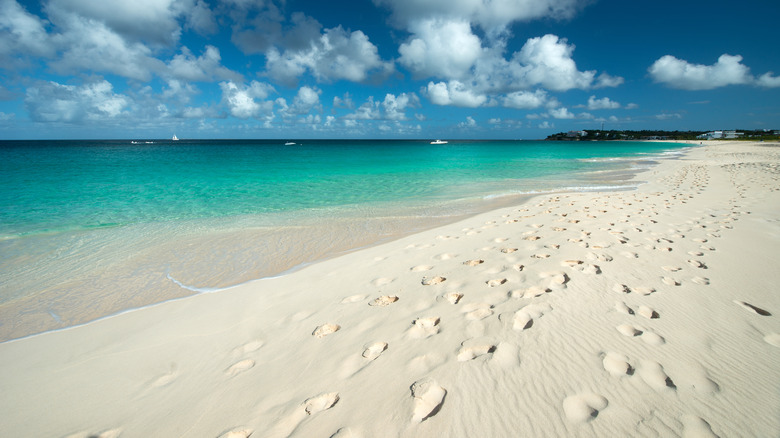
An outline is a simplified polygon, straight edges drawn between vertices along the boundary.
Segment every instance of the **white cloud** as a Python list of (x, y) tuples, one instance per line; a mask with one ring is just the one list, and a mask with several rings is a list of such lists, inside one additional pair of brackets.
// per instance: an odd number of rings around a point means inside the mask
[(221, 58), (219, 49), (208, 44), (204, 53), (200, 57), (195, 57), (187, 47), (182, 47), (181, 54), (175, 56), (168, 64), (169, 72), (173, 77), (189, 81), (211, 81), (215, 79), (231, 80), (238, 82), (242, 81), (243, 77), (238, 73), (230, 70), (221, 65)]
[(55, 45), (64, 49), (61, 58), (49, 64), (57, 71), (64, 73), (78, 73), (88, 70), (111, 73), (125, 77), (145, 81), (150, 80), (153, 72), (159, 72), (165, 69), (164, 63), (153, 56), (152, 49), (139, 42), (129, 42), (102, 23), (73, 14), (65, 14), (58, 18), (58, 26), (64, 31), (51, 37)]
[(546, 91), (542, 90), (538, 90), (534, 92), (520, 91), (510, 93), (503, 98), (502, 101), (503, 106), (518, 109), (531, 109), (538, 108), (548, 103), (548, 97)]
[(545, 121), (541, 123), (536, 126), (540, 129), (551, 129), (555, 127), (555, 124), (548, 121)]
[(773, 72), (769, 72), (762, 75), (756, 80), (756, 84), (763, 87), (772, 88), (780, 87), (780, 76), (774, 76)]
[(171, 46), (177, 42), (181, 33), (181, 27), (178, 22), (179, 17), (195, 6), (195, 2), (191, 0), (117, 0), (105, 1), (83, 0), (50, 0), (47, 7), (50, 16), (61, 17), (72, 15), (78, 16), (90, 23), (101, 23), (115, 33), (131, 40), (142, 41), (163, 46)]
[(573, 119), (577, 117), (572, 113), (565, 107), (558, 108), (549, 110), (549, 114), (554, 118), (559, 119)]
[(587, 2), (579, 0), (429, 0), (425, 1), (413, 0), (373, 0), (376, 5), (389, 7), (393, 11), (392, 20), (398, 26), (407, 28), (420, 19), (440, 18), (466, 20), (474, 23), (490, 34), (494, 35), (501, 34), (510, 23), (517, 21), (526, 21), (542, 17), (565, 18), (570, 18)]
[(334, 96), (333, 101), (333, 108), (339, 108), (354, 109), (354, 103), (351, 96), (349, 92), (346, 92), (343, 97)]
[(596, 71), (579, 72), (571, 56), (574, 49), (574, 45), (569, 45), (565, 39), (561, 39), (555, 35), (548, 34), (542, 37), (533, 38), (529, 39), (519, 52), (515, 53), (513, 57), (514, 64), (512, 68), (515, 76), (528, 86), (540, 85), (548, 89), (558, 91), (564, 91), (575, 88), (586, 89), (591, 87), (595, 77)]
[(362, 31), (347, 32), (341, 26), (330, 29), (326, 29), (319, 39), (311, 41), (307, 48), (302, 50), (286, 50), (282, 53), (276, 48), (271, 48), (266, 54), (267, 61), (266, 66), (268, 74), (276, 80), (286, 84), (291, 84), (307, 70), (319, 81), (347, 80), (357, 82), (366, 80), (370, 72), (377, 71), (385, 73), (392, 70), (392, 64), (381, 60), (379, 56), (377, 47), (371, 43), (366, 35)]
[(389, 120), (408, 120), (405, 114), (406, 107), (419, 107), (419, 99), (415, 93), (403, 93), (397, 96), (387, 93), (381, 107), (384, 109), (385, 118)]
[(625, 106), (625, 109), (634, 109), (639, 108), (639, 105), (635, 103), (630, 103)]
[[(274, 89), (270, 84), (253, 81), (247, 86), (237, 84), (231, 81), (219, 83), (222, 91), (222, 102), (228, 109), (229, 113), (235, 117), (243, 119), (254, 117), (258, 117), (263, 114), (269, 113), (273, 107), (273, 102), (265, 100)], [(256, 99), (260, 99), (259, 103)]]
[(424, 20), (413, 24), (411, 30), (413, 35), (408, 42), (400, 45), (399, 50), (400, 55), (399, 62), (410, 70), (418, 77), (438, 77), (450, 79), (460, 79), (468, 75), (471, 68), (483, 53), (480, 39), (473, 34), (469, 22), (462, 21)]
[(102, 120), (114, 118), (120, 115), (131, 102), (126, 96), (115, 94), (112, 85), (106, 80), (77, 86), (60, 84), (55, 82), (42, 82), (27, 89), (25, 100), (25, 106), (33, 120), (48, 122), (79, 122), (87, 120)]
[(670, 55), (666, 55), (655, 61), (648, 71), (655, 82), (663, 83), (673, 88), (689, 90), (704, 90), (717, 88), (729, 85), (748, 84), (754, 81), (747, 67), (741, 63), (743, 57), (725, 54), (720, 56), (714, 65), (708, 65), (692, 64)]
[(473, 117), (469, 116), (467, 116), (466, 121), (458, 123), (458, 127), (463, 128), (473, 128), (477, 126), (477, 123)]
[(654, 117), (659, 120), (682, 119), (682, 115), (678, 113), (664, 113), (656, 115)]
[(590, 96), (588, 100), (587, 108), (590, 110), (613, 109), (620, 108), (620, 104), (617, 102), (611, 100), (607, 97), (602, 98), (597, 100), (595, 96)]
[(345, 116), (346, 119), (355, 120), (377, 120), (381, 118), (381, 114), (379, 108), (379, 102), (374, 102), (373, 96), (369, 96), (366, 102), (361, 105), (355, 112)]
[(313, 110), (322, 111), (322, 107), (320, 103), (319, 97), (322, 91), (316, 88), (305, 86), (301, 87), (293, 100), (292, 108), (292, 112), (296, 114), (307, 114)]
[(487, 96), (482, 94), (478, 94), (461, 82), (456, 80), (452, 80), (447, 83), (441, 82), (438, 83), (430, 82), (424, 92), (431, 102), (438, 105), (452, 105), (464, 107), (479, 107), (487, 102)]
[[(49, 56), (53, 54), (53, 49), (43, 21), (36, 16), (29, 13), (14, 0), (0, 0), (0, 59), (6, 67), (13, 62), (15, 55), (22, 55)], [(3, 59), (9, 55), (13, 56), (9, 59)]]

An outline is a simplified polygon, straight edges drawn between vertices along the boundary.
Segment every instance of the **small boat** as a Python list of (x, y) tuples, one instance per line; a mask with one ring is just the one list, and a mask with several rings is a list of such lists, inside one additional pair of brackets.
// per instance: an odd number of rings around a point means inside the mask
[(296, 145), (296, 143), (294, 142), (286, 142), (285, 145), (286, 146)]
[(449, 142), (441, 140), (438, 139), (429, 143), (435, 145), (443, 144), (447, 144)]
[(179, 139), (176, 135), (175, 133), (172, 138), (172, 141), (178, 141)]

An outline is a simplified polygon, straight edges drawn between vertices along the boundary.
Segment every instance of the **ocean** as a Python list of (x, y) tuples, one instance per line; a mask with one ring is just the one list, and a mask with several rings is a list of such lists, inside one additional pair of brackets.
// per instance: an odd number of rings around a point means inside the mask
[(630, 190), (640, 183), (631, 178), (660, 159), (673, 158), (684, 152), (685, 145), (643, 142), (456, 141), (434, 146), (427, 141), (361, 140), (301, 140), (290, 146), (279, 140), (197, 140), (91, 141), (2, 141), (0, 145), (0, 342), (84, 323), (116, 313), (190, 295), (217, 291), (248, 281), (283, 274), (319, 260), (461, 219), (490, 209), (517, 204), (534, 194), (567, 191)]

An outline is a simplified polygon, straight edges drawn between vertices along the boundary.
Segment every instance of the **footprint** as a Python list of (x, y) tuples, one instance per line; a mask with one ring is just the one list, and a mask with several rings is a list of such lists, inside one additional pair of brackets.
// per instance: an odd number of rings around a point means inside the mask
[(313, 415), (331, 408), (339, 401), (339, 396), (337, 392), (332, 392), (319, 395), (315, 397), (308, 399), (303, 403), (305, 411), (307, 415)]
[(702, 262), (694, 259), (686, 261), (688, 264), (696, 268), (705, 269), (707, 269), (707, 266)]
[(395, 280), (391, 278), (378, 278), (372, 281), (373, 285), (378, 287), (386, 285), (391, 283)]
[(496, 346), (490, 343), (475, 341), (466, 341), (462, 344), (457, 357), (457, 361), (462, 362), (472, 360), (478, 357), (495, 351)]
[(684, 415), (682, 419), (683, 429), (682, 438), (717, 438), (718, 436), (712, 431), (709, 423), (702, 418), (692, 415)]
[(389, 305), (399, 300), (398, 296), (393, 295), (391, 296), (381, 296), (377, 298), (368, 304), (369, 306), (384, 307)]
[(780, 347), (780, 334), (773, 332), (764, 336), (763, 340), (767, 343), (776, 347)]
[(617, 331), (626, 336), (631, 337), (642, 335), (643, 332), (635, 327), (629, 324), (623, 324), (616, 327)]
[(484, 260), (478, 259), (472, 259), (474, 260), (469, 260), (464, 262), (463, 264), (469, 266), (476, 266), (480, 264), (484, 263)]
[(437, 296), (437, 301), (446, 301), (450, 303), (451, 304), (456, 304), (462, 299), (463, 295), (463, 294), (455, 292), (451, 292), (438, 297)]
[(151, 386), (157, 388), (165, 386), (171, 383), (178, 377), (178, 373), (176, 372), (176, 368), (175, 364), (171, 366), (171, 371), (159, 377), (152, 382)]
[(746, 302), (737, 300), (732, 301), (747, 310), (753, 313), (763, 316), (771, 316), (771, 313), (765, 310), (752, 305)]
[(630, 289), (624, 284), (615, 284), (612, 289), (614, 292), (619, 293), (626, 293), (626, 294), (630, 292)]
[(359, 295), (355, 295), (349, 296), (344, 298), (341, 302), (343, 304), (353, 303), (365, 300), (368, 296), (367, 294), (357, 294)]
[(529, 288), (521, 290), (516, 290), (511, 292), (511, 296), (514, 298), (534, 298), (543, 295), (548, 292), (550, 292), (549, 288), (538, 286), (533, 286)]
[(628, 358), (620, 354), (612, 352), (608, 352), (604, 355), (603, 362), (604, 369), (612, 375), (616, 377), (633, 374), (633, 369), (628, 362)]
[(239, 356), (256, 351), (261, 348), (264, 344), (263, 340), (256, 339), (248, 342), (238, 347), (233, 350), (233, 354)]
[(662, 277), (662, 281), (665, 285), (672, 286), (679, 286), (680, 284), (680, 282), (670, 277)]
[(445, 389), (438, 385), (436, 381), (431, 379), (424, 379), (414, 383), (410, 388), (414, 403), (412, 422), (419, 423), (432, 416), (436, 415), (441, 408), (447, 392)]
[(219, 436), (219, 438), (248, 438), (254, 433), (254, 429), (244, 428), (237, 428), (226, 432)]
[(386, 342), (376, 342), (367, 346), (363, 352), (361, 356), (371, 361), (372, 361), (379, 357), (383, 352), (387, 349), (388, 345)]
[(311, 335), (321, 339), (322, 338), (337, 331), (341, 328), (338, 324), (333, 324), (329, 323), (317, 327), (312, 333)]
[(640, 315), (648, 319), (654, 319), (659, 318), (659, 314), (654, 310), (651, 308), (647, 306), (639, 306), (638, 313)]
[(501, 285), (507, 282), (507, 279), (505, 278), (501, 278), (503, 279), (495, 279), (487, 281), (486, 284), (490, 287), (496, 287)]
[(492, 315), (494, 313), (490, 304), (486, 303), (473, 303), (465, 306), (462, 310), (465, 314), (465, 319), (472, 321), (480, 320)]
[(545, 254), (539, 253), (541, 254), (535, 254), (531, 256), (531, 257), (539, 259), (545, 259), (550, 257), (550, 254)]
[(449, 260), (457, 257), (457, 254), (445, 253), (444, 254), (440, 254), (435, 256), (434, 259), (443, 261), (445, 260)]
[(700, 277), (696, 276), (698, 277), (693, 277), (691, 280), (693, 283), (701, 285), (708, 285), (710, 284), (710, 280), (708, 278), (702, 277)]
[(504, 248), (500, 250), (502, 251), (500, 252), (508, 254), (518, 251), (518, 248)]
[(438, 277), (428, 278), (423, 278), (422, 282), (422, 285), (426, 286), (439, 284), (444, 282), (447, 279), (445, 277), (437, 276)]
[(549, 304), (545, 303), (543, 304), (531, 304), (521, 309), (516, 312), (513, 321), (513, 329), (520, 331), (530, 328), (533, 324), (534, 319), (538, 319), (553, 309)]
[(433, 269), (433, 266), (429, 265), (420, 265), (410, 268), (410, 271), (415, 272), (427, 271)]
[(659, 363), (652, 361), (645, 360), (640, 363), (637, 373), (645, 383), (657, 390), (664, 390), (668, 388), (677, 389), (673, 382), (664, 371), (663, 367)]
[(659, 346), (665, 344), (665, 339), (661, 336), (653, 332), (649, 331), (643, 331), (641, 338), (647, 344), (655, 346)]
[(423, 318), (419, 318), (412, 322), (412, 326), (409, 330), (410, 337), (418, 339), (425, 338), (435, 335), (439, 332), (440, 317), (425, 317)]
[(629, 315), (633, 315), (634, 311), (623, 302), (617, 302), (616, 301), (615, 308), (618, 312), (623, 313)]
[(568, 420), (575, 423), (581, 423), (590, 421), (597, 417), (599, 412), (608, 406), (608, 400), (602, 396), (592, 393), (584, 393), (567, 397), (563, 402), (564, 413)]
[(226, 368), (225, 373), (230, 377), (235, 376), (254, 367), (255, 361), (251, 359), (244, 359), (232, 365), (227, 369)]
[(639, 286), (641, 287), (636, 287), (632, 289), (632, 291), (644, 296), (646, 296), (651, 294), (656, 291), (655, 290), (654, 288), (648, 287), (643, 287)]

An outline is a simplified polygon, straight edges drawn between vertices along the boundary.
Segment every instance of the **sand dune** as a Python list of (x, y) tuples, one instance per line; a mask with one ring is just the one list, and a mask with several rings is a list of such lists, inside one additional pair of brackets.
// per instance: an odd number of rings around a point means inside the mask
[(0, 344), (0, 436), (103, 437), (317, 437), (448, 436), (778, 436), (780, 432), (780, 252), (780, 145), (720, 142), (695, 149), (681, 159), (665, 162), (638, 177), (648, 182), (634, 192), (570, 193), (538, 197), (523, 205), (479, 215), (468, 220), (318, 263), (289, 275), (148, 308), (71, 329)]

